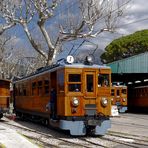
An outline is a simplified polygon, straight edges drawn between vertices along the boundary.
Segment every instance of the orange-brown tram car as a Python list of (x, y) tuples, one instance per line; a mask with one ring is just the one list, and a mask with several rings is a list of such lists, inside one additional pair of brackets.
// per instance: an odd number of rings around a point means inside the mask
[(127, 86), (123, 85), (113, 85), (111, 88), (111, 104), (113, 105), (117, 105), (118, 111), (121, 113), (123, 113), (127, 111)]
[(130, 110), (138, 112), (147, 112), (148, 114), (148, 85), (144, 85), (146, 86), (137, 86), (130, 88), (129, 95), (129, 103), (128, 103)]
[[(31, 75), (23, 78), (14, 82), (14, 108), (17, 116), (24, 117), (28, 117), (34, 119), (38, 119), (47, 122), (52, 126), (59, 128), (63, 130), (69, 130), (71, 135), (85, 135), (89, 133), (96, 135), (104, 135), (110, 127), (110, 121), (109, 117), (111, 113), (111, 103), (109, 98), (111, 82), (111, 69), (108, 67), (89, 64), (89, 61), (84, 64), (74, 63), (66, 63), (55, 65), (50, 67), (46, 67)], [(104, 86), (97, 86), (100, 82), (98, 77), (99, 73), (104, 74), (108, 77), (108, 85), (104, 90)], [(56, 92), (56, 96), (52, 98), (51, 91), (53, 88)], [(56, 99), (54, 106), (54, 112), (51, 108), (53, 108), (51, 100)], [(47, 110), (48, 104), (50, 104), (49, 110)]]
[(0, 79), (0, 118), (4, 117), (3, 116), (3, 113), (9, 112), (9, 108), (10, 94), (10, 81), (5, 79)]

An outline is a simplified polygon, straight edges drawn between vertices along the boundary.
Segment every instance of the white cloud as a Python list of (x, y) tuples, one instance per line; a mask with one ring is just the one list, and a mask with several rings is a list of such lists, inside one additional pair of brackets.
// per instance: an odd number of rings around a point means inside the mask
[(147, 29), (148, 29), (148, 13), (148, 9), (147, 0), (133, 0), (128, 9), (127, 10), (126, 14), (123, 19), (120, 20), (119, 25), (118, 23), (119, 28), (117, 29), (115, 34), (109, 34), (103, 36), (107, 38), (106, 40), (105, 38), (103, 42), (102, 39), (100, 45), (102, 49), (106, 47), (110, 42), (116, 38), (130, 34), (140, 30)]
[[(119, 24), (118, 24), (120, 28), (118, 28), (116, 32), (114, 34), (108, 33), (106, 32), (99, 35), (98, 38), (92, 39), (92, 43), (93, 42), (97, 44), (99, 49), (103, 49), (113, 40), (124, 35), (127, 35), (135, 32), (136, 31), (144, 29), (148, 29), (148, 19), (147, 20), (143, 20), (144, 18), (148, 18), (148, 8), (147, 0), (132, 0), (132, 2), (130, 6), (129, 6), (125, 15), (123, 19), (121, 20), (120, 20)], [(15, 45), (19, 48), (25, 48), (29, 50), (29, 52), (32, 47), (31, 47), (30, 43), (25, 43), (29, 41), (28, 40), (24, 34), (20, 36), (20, 38), (17, 37), (11, 42), (12, 46), (16, 46)], [(50, 25), (48, 29), (52, 30), (55, 29), (55, 25), (57, 27), (59, 27), (55, 24), (58, 22), (54, 22), (54, 26), (52, 23), (52, 26)], [(68, 17), (63, 14), (59, 15), (58, 21), (63, 20), (63, 17)], [(91, 48), (90, 45), (85, 45), (85, 48)], [(74, 9), (74, 7), (71, 7), (71, 9)], [(65, 8), (63, 8), (63, 11), (65, 11)], [(16, 31), (19, 32), (20, 32), (20, 30)], [(34, 33), (35, 35), (37, 34), (35, 33)], [(40, 36), (39, 33), (38, 36)], [(75, 12), (77, 13), (76, 10)], [(51, 23), (51, 21), (49, 22)], [(52, 28), (53, 26), (54, 28)]]

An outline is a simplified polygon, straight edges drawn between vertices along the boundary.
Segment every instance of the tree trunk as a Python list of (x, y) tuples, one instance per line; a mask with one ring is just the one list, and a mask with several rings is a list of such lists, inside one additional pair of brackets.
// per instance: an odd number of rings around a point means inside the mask
[(41, 54), (44, 58), (48, 59), (48, 57), (46, 53), (39, 49), (39, 47), (35, 42), (32, 37), (29, 31), (26, 23), (22, 23), (22, 24), (24, 28), (24, 30), (31, 44), (36, 51)]
[(52, 64), (52, 63), (55, 58), (55, 54), (57, 53), (55, 48), (51, 41), (50, 37), (46, 30), (44, 25), (44, 21), (40, 21), (39, 20), (38, 25), (46, 41), (48, 48), (48, 54), (47, 65), (50, 64), (48, 65)]

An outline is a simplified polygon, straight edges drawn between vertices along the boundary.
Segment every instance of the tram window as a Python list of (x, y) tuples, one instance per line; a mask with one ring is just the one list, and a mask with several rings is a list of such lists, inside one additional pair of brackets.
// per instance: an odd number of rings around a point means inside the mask
[(120, 96), (120, 92), (121, 91), (117, 90), (117, 96)]
[(33, 82), (32, 85), (32, 95), (35, 95), (36, 86), (36, 82)]
[(114, 96), (114, 89), (112, 89), (111, 92), (111, 96)]
[(23, 89), (23, 95), (26, 96), (27, 95), (26, 90), (27, 89)]
[(18, 92), (18, 88), (19, 87), (15, 86), (15, 95), (18, 96), (19, 95)]
[(69, 74), (69, 82), (81, 82), (81, 75), (79, 74)]
[(58, 89), (59, 94), (60, 93), (64, 91), (64, 72), (63, 71), (59, 71), (57, 75)]
[(145, 90), (145, 96), (148, 96), (148, 89), (146, 87)]
[(145, 92), (145, 96), (148, 96), (148, 88), (146, 88)]
[(49, 80), (44, 80), (44, 90), (46, 95), (50, 94), (49, 93)]
[(23, 87), (19, 86), (19, 96), (22, 96), (23, 92), (22, 88)]
[(81, 90), (81, 83), (80, 85), (81, 81), (81, 74), (69, 74), (68, 77), (68, 82), (69, 80), (68, 85), (68, 90), (71, 92), (80, 92)]
[(137, 88), (135, 92), (136, 93), (133, 93), (135, 97), (138, 97), (138, 93), (139, 95)]
[(35, 88), (36, 86), (36, 82), (33, 82), (32, 84), (32, 88)]
[(38, 81), (38, 95), (41, 95), (42, 93), (42, 81)]
[(81, 84), (69, 84), (69, 91), (76, 92), (80, 92), (81, 90)]
[(98, 86), (106, 87), (109, 86), (109, 74), (99, 74), (98, 77)]
[(126, 89), (122, 89), (122, 94), (126, 94)]
[(88, 73), (87, 78), (87, 92), (93, 92), (93, 88), (94, 90), (93, 85), (93, 75), (89, 75)]
[(144, 96), (143, 95), (143, 89), (140, 88), (139, 91), (140, 89), (140, 97)]
[(44, 80), (44, 85), (49, 85), (49, 80)]

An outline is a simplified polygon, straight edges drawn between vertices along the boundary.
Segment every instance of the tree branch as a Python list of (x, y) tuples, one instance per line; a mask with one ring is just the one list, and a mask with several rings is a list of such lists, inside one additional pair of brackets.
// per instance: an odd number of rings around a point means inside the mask
[(0, 35), (6, 30), (7, 30), (16, 25), (16, 23), (12, 22), (12, 23), (0, 26)]

